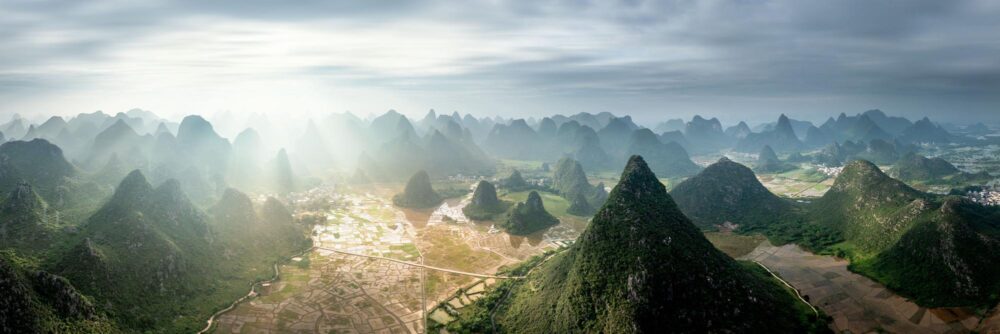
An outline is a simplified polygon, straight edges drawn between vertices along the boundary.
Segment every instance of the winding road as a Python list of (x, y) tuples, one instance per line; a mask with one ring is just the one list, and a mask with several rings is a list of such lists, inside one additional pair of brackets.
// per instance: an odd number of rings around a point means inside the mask
[[(235, 301), (225, 308), (213, 314), (210, 318), (206, 320), (206, 327), (199, 331), (198, 334), (208, 333), (213, 327), (215, 320), (220, 316), (232, 310), (241, 303), (255, 295), (255, 289), (257, 285), (265, 283), (271, 283), (278, 280), (280, 277), (280, 273), (279, 262), (283, 261), (276, 261), (273, 265), (273, 276), (269, 279), (255, 282), (250, 285), (250, 289), (248, 293)], [(286, 259), (290, 259), (295, 257), (302, 256), (312, 251), (316, 247), (312, 247), (289, 257)]]

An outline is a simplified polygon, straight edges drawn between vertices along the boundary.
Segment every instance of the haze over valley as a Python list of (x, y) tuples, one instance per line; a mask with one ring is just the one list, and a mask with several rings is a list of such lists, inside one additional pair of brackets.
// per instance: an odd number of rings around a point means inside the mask
[(0, 333), (1000, 333), (1000, 86), (995, 37), (1000, 6), (988, 1), (818, 3), (770, 0), (766, 1), (484, 2), (379, 2), (350, 4), (241, 2), (10, 2), (0, 8), (0, 145)]

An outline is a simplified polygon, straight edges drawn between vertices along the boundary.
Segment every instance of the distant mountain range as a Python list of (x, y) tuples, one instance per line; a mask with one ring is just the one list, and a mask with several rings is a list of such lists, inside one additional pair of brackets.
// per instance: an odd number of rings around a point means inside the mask
[(784, 152), (801, 150), (804, 145), (799, 139), (793, 129), (792, 124), (789, 118), (782, 114), (774, 127), (763, 132), (753, 133), (748, 134), (737, 142), (736, 146), (736, 150), (746, 152), (758, 152), (766, 146), (778, 151)]
[[(851, 155), (823, 161), (842, 163), (856, 157), (888, 165), (908, 152), (898, 149), (902, 145), (961, 142), (973, 139), (954, 134), (926, 118), (914, 122), (873, 109), (853, 116), (842, 114), (819, 125), (781, 115), (777, 121), (750, 127), (744, 121), (725, 128), (718, 119), (695, 116), (688, 121), (669, 119), (648, 130), (628, 117), (605, 112), (518, 119), (440, 113), (431, 110), (416, 122), (393, 110), (366, 120), (346, 112), (305, 120), (293, 130), (278, 128), (263, 115), (250, 115), (232, 142), (218, 134), (213, 124), (194, 114), (176, 123), (139, 108), (113, 115), (98, 111), (67, 118), (55, 116), (35, 125), (17, 116), (0, 126), (0, 138), (6, 141), (44, 139), (62, 149), (66, 160), (86, 173), (105, 173), (104, 184), (113, 186), (126, 170), (139, 169), (157, 183), (173, 177), (181, 182), (182, 188), (197, 201), (218, 199), (228, 186), (265, 191), (274, 190), (274, 170), (254, 167), (276, 157), (283, 148), (298, 188), (334, 172), (361, 176), (370, 181), (399, 181), (419, 170), (426, 170), (434, 179), (454, 175), (492, 175), (497, 159), (538, 160), (554, 163), (564, 156), (578, 161), (587, 172), (615, 171), (631, 153), (645, 156), (659, 176), (681, 179), (698, 171), (685, 155), (711, 155), (728, 149), (755, 154), (768, 145), (778, 154), (800, 153), (849, 142), (869, 146), (877, 140), (894, 145), (896, 155)], [(242, 126), (231, 112), (216, 117), (226, 130)], [(44, 194), (46, 187), (39, 184), (35, 186)], [(650, 132), (658, 139), (651, 140)]]

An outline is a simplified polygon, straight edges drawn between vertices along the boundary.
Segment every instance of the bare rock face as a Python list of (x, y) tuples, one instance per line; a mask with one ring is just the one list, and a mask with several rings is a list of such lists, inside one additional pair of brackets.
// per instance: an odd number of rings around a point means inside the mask
[(34, 285), (37, 292), (44, 298), (49, 301), (58, 314), (64, 317), (73, 318), (91, 319), (95, 317), (95, 312), (94, 307), (91, 302), (81, 295), (77, 291), (65, 278), (42, 271), (37, 271), (34, 277)]
[[(0, 292), (0, 333), (35, 333), (48, 332), (55, 328), (73, 328), (73, 323), (82, 320), (102, 321), (96, 314), (94, 307), (88, 299), (80, 294), (66, 279), (46, 272), (27, 268), (23, 260), (8, 252), (3, 252), (0, 256)], [(93, 330), (80, 329), (81, 334)]]
[(39, 332), (40, 326), (38, 316), (32, 306), (31, 293), (30, 286), (19, 277), (19, 274), (13, 266), (5, 259), (0, 258), (0, 291), (4, 291), (0, 296), (0, 330), (5, 333), (26, 333)]

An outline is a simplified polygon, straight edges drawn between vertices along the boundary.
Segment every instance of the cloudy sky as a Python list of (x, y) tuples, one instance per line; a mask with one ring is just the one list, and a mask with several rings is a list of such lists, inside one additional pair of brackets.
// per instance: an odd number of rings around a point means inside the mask
[(418, 116), (430, 109), (486, 115), (522, 116), (604, 111), (630, 115), (645, 122), (697, 114), (718, 116), (724, 120), (771, 118), (783, 112), (802, 119), (823, 119), (838, 112), (855, 113), (876, 107), (897, 115), (927, 116), (944, 121), (1000, 120), (1000, 1), (841, 0), (561, 1), (257, 1), (87, 1), (3, 0), (0, 11), (0, 122), (12, 115), (74, 114), (96, 110), (115, 112), (138, 107), (169, 116), (223, 111), (307, 114), (349, 110), (363, 115), (392, 109)]

